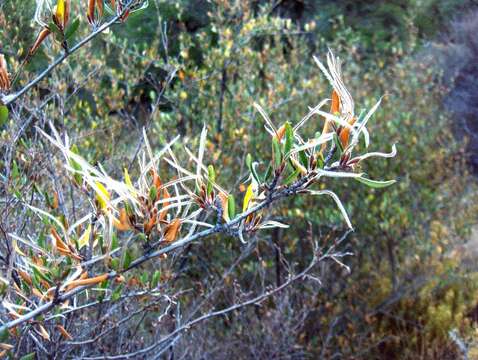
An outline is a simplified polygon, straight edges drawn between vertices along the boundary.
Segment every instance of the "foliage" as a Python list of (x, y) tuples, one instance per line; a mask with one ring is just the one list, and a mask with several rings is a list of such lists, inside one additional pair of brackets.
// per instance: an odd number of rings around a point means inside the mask
[[(2, 218), (2, 230), (19, 238), (5, 237), (5, 244), (15, 246), (33, 260), (20, 265), (36, 285), (28, 289), (23, 279), (21, 291), (32, 292), (36, 286), (45, 294), (67, 270), (75, 286), (98, 284), (96, 292), (88, 292), (88, 300), (104, 302), (87, 319), (99, 318), (110, 331), (95, 341), (104, 352), (137, 351), (198, 316), (239, 303), (273, 285), (280, 286), (313, 259), (315, 241), (324, 252), (340, 238), (345, 223), (333, 200), (297, 196), (273, 207), (273, 225), (287, 224), (291, 227), (256, 232), (245, 246), (230, 233), (217, 235), (143, 265), (131, 273), (117, 274), (150, 251), (151, 239), (161, 239), (163, 247), (188, 233), (189, 224), (177, 229), (172, 214), (145, 237), (146, 211), (151, 197), (169, 201), (162, 188), (154, 186), (155, 174), (170, 180), (168, 196), (199, 196), (194, 203), (209, 208), (209, 219), (198, 218), (196, 224), (211, 221), (219, 209), (213, 198), (221, 198), (221, 210), (228, 209), (226, 222), (241, 216), (243, 200), (260, 194), (249, 182), (270, 183), (275, 172), (287, 163), (281, 185), (300, 178), (301, 165), (310, 171), (309, 163), (296, 156), (296, 164), (285, 161), (288, 147), (301, 144), (285, 135), (302, 118), (297, 115), (331, 94), (326, 79), (319, 79), (312, 55), (325, 53), (328, 45), (344, 60), (344, 83), (364, 109), (369, 109), (384, 95), (370, 128), (371, 151), (377, 151), (373, 143), (385, 144), (387, 153), (397, 143), (398, 155), (395, 159), (362, 163), (354, 168), (373, 179), (397, 179), (397, 183), (385, 189), (367, 187), (352, 179), (322, 179), (316, 191), (331, 189), (340, 196), (356, 230), (340, 243), (343, 253), (353, 252), (354, 256), (321, 265), (303, 281), (253, 307), (236, 310), (192, 328), (171, 347), (175, 355), (214, 358), (328, 357), (363, 358), (454, 358), (459, 351), (449, 332), (455, 329), (462, 339), (472, 338), (476, 326), (469, 314), (474, 310), (477, 291), (475, 269), (464, 269), (460, 249), (477, 214), (475, 189), (465, 167), (462, 143), (442, 103), (444, 91), (437, 65), (417, 54), (422, 40), (442, 27), (450, 11), (470, 4), (453, 1), (333, 2), (287, 1), (275, 8), (267, 2), (150, 1), (149, 9), (138, 12), (92, 41), (28, 93), (22, 102), (9, 107), (8, 121), (2, 121), (2, 191), (9, 215)], [(61, 52), (62, 44), (49, 37), (22, 69), (22, 60), (35, 40), (20, 24), (29, 24), (35, 6), (26, 1), (16, 5), (15, 21), (0, 17), (0, 23), (13, 41), (1, 42), (10, 73), (20, 72), (13, 88), (20, 89)], [(188, 149), (204, 148), (204, 167), (200, 172), (201, 182), (190, 180), (189, 192), (174, 189), (181, 183), (178, 164), (196, 174), (197, 161), (181, 147), (173, 147), (175, 164), (148, 164), (148, 148), (161, 149), (180, 133)], [(95, 339), (79, 316), (45, 319), (52, 344)], [(51, 251), (51, 224), (60, 237), (55, 258), (62, 260), (44, 279), (34, 266), (46, 267), (21, 240)], [(86, 275), (74, 270), (75, 256), (84, 256), (95, 238), (99, 241), (93, 253), (107, 259)], [(325, 120), (320, 114), (313, 114), (302, 128), (304, 139), (320, 139)], [(82, 14), (75, 42), (92, 32), (80, 4), (73, 2), (72, 14)], [(284, 131), (282, 143), (265, 131), (261, 113), (269, 116), (277, 131)], [(52, 155), (57, 152), (32, 124), (38, 127), (63, 151), (64, 159)], [(41, 338), (43, 317), (30, 324), (34, 337)], [(50, 120), (61, 134), (69, 133), (71, 141), (68, 145), (47, 124)], [(17, 351), (38, 350), (33, 339)], [(333, 141), (340, 150), (346, 132), (340, 133)], [(3, 4), (5, 14), (13, 13), (13, 1)], [(268, 182), (261, 181), (269, 166), (272, 170)], [(135, 338), (124, 347), (120, 336)], [(122, 325), (129, 316), (136, 321), (130, 326)], [(68, 177), (64, 164), (77, 171)], [(46, 210), (53, 218), (24, 205)], [(60, 229), (70, 229), (66, 243)], [(116, 230), (109, 230), (107, 219), (116, 224)], [(116, 311), (106, 311), (110, 303), (117, 304)], [(154, 289), (149, 299), (141, 292)], [(326, 150), (316, 161), (324, 161)], [(82, 217), (91, 212), (99, 217)], [(330, 163), (340, 160), (337, 153)]]

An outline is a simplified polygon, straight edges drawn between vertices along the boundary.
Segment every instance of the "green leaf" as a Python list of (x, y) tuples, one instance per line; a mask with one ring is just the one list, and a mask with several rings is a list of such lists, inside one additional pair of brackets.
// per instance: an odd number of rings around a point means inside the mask
[(252, 156), (249, 152), (246, 157), (246, 165), (251, 172), (252, 170)]
[(143, 272), (140, 276), (139, 278), (140, 280), (141, 285), (143, 285), (147, 283), (149, 276), (149, 275), (147, 272)]
[(5, 342), (7, 341), (9, 337), (9, 333), (7, 329), (3, 330), (0, 334), (0, 342)]
[(119, 259), (117, 258), (112, 258), (111, 261), (111, 268), (116, 271), (119, 269)]
[(337, 147), (337, 148), (339, 151), (339, 155), (341, 156), (344, 150), (344, 149), (338, 136), (336, 132), (334, 132), (333, 137), (334, 142)]
[(57, 41), (62, 42), (64, 39), (64, 35), (60, 28), (52, 21), (50, 23), (49, 21), (48, 27), (54, 34), (57, 40)]
[(111, 299), (113, 302), (119, 300), (121, 296), (123, 288), (123, 284), (120, 284), (113, 292), (111, 296)]
[(308, 159), (306, 154), (304, 150), (298, 152), (300, 163), (306, 168), (308, 168)]
[(153, 274), (151, 281), (151, 288), (156, 288), (159, 282), (161, 273), (159, 270), (156, 270)]
[(127, 249), (126, 249), (123, 256), (123, 262), (122, 260), (123, 265), (122, 268), (124, 269), (128, 269), (130, 264), (131, 264), (132, 260), (132, 256), (129, 250)]
[(65, 40), (67, 40), (69, 39), (75, 34), (79, 27), (80, 23), (79, 17), (76, 17), (71, 24), (67, 29), (65, 33)]
[(149, 193), (149, 201), (150, 199), (151, 203), (154, 203), (156, 201), (157, 195), (157, 190), (155, 186), (153, 186), (155, 185), (151, 186)]
[(257, 183), (261, 183), (261, 182), (254, 166), (251, 154), (249, 152), (246, 157), (246, 165)]
[(354, 179), (370, 187), (375, 188), (382, 188), (387, 187), (396, 183), (396, 180), (381, 181), (373, 180), (367, 178), (361, 177), (356, 177)]
[(296, 169), (284, 180), (283, 184), (286, 185), (288, 185), (294, 181), (297, 177), (299, 173), (299, 171), (300, 170)]
[(235, 207), (235, 200), (233, 195), (231, 194), (229, 194), (228, 197), (228, 215), (231, 220), (235, 217), (236, 212)]
[(292, 148), (294, 143), (294, 135), (293, 130), (289, 122), (286, 122), (285, 125), (285, 137), (284, 154), (288, 155)]
[(207, 194), (209, 195), (212, 193), (213, 189), (213, 182), (214, 184), (216, 180), (216, 176), (215, 171), (213, 165), (209, 165), (208, 168), (208, 177), (207, 190)]
[(33, 352), (31, 353), (30, 353), (21, 357), (20, 360), (35, 360), (36, 354), (37, 353)]
[(119, 247), (118, 238), (116, 233), (114, 233), (112, 234), (111, 249), (112, 251), (118, 248)]
[(273, 137), (272, 142), (273, 162), (275, 170), (276, 169), (280, 167), (282, 162), (282, 155), (279, 142), (277, 138), (275, 137)]
[(0, 127), (6, 124), (8, 120), (9, 112), (8, 108), (6, 106), (2, 105), (0, 105)]
[(264, 175), (264, 182), (268, 181), (268, 180), (272, 173), (272, 166), (269, 164)]

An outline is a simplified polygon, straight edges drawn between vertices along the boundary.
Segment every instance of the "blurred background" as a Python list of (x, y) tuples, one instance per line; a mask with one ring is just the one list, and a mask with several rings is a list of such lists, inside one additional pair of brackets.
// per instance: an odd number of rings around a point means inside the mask
[[(188, 0), (172, 1), (150, 0), (148, 9), (133, 14), (126, 23), (95, 39), (22, 99), (22, 106), (31, 112), (32, 124), (22, 131), (8, 155), (18, 168), (44, 174), (35, 155), (39, 144), (33, 127), (50, 121), (69, 134), (83, 156), (121, 177), (123, 167), (130, 165), (141, 143), (142, 129), (146, 127), (153, 148), (163, 145), (178, 133), (194, 146), (205, 123), (210, 134), (206, 157), (218, 170), (222, 185), (239, 193), (245, 189), (237, 175), (248, 152), (258, 157), (269, 152), (269, 137), (252, 105), (254, 101), (262, 104), (276, 124), (297, 121), (332, 91), (311, 57), (325, 58), (328, 47), (343, 60), (344, 79), (354, 98), (357, 109), (370, 108), (381, 95), (386, 97), (370, 124), (373, 151), (388, 151), (395, 142), (399, 153), (393, 160), (369, 162), (364, 169), (373, 178), (398, 179), (397, 184), (385, 189), (371, 189), (349, 181), (325, 184), (339, 194), (357, 230), (346, 240), (345, 249), (355, 254), (345, 260), (351, 271), (329, 264), (321, 273), (321, 283), (296, 284), (263, 304), (195, 327), (179, 341), (191, 358), (256, 358), (457, 359), (466, 352), (469, 359), (478, 358), (478, 191), (476, 184), (478, 169), (478, 1), (468, 0), (380, 0), (366, 1), (286, 0), (280, 1)], [(234, 270), (224, 288), (208, 301), (213, 305), (227, 304), (237, 287), (252, 291), (271, 281), (279, 285), (286, 280), (283, 257), (289, 266), (300, 267), (310, 260), (308, 237), (325, 244), (344, 233), (343, 221), (332, 200), (300, 197), (281, 204), (276, 210), (281, 220), (291, 225), (289, 230), (278, 229), (259, 235), (258, 247)], [(175, 286), (192, 289), (181, 298), (186, 307), (224, 272), (240, 252), (238, 242), (218, 237), (188, 249), (188, 260), (176, 274)], [(12, 73), (18, 70), (39, 29), (33, 20), (35, 1), (0, 1), (0, 52), (5, 54)], [(22, 70), (15, 86), (25, 84), (58, 55), (61, 46), (49, 40)], [(1, 140), (6, 145), (21, 129), (12, 116), (9, 123), (0, 124)], [(47, 172), (36, 184), (47, 193), (58, 179)], [(306, 124), (311, 136), (323, 127), (319, 117)], [(27, 180), (18, 175), (8, 191), (19, 191)], [(84, 16), (83, 3), (72, 1), (77, 15)], [(86, 25), (77, 32), (77, 39), (90, 32)], [(143, 327), (154, 326), (146, 320)]]

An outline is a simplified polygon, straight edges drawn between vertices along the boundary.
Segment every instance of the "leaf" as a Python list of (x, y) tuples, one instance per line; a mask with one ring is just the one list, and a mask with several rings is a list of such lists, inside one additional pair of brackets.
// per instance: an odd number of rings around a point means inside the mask
[(213, 184), (214, 184), (216, 180), (216, 176), (215, 171), (213, 165), (209, 165), (208, 168), (208, 176), (207, 191), (207, 195), (210, 196), (213, 190)]
[(128, 269), (132, 261), (132, 256), (129, 250), (130, 249), (126, 249), (123, 255), (122, 264), (123, 264), (122, 267), (124, 269)]
[(333, 135), (333, 139), (336, 146), (339, 151), (339, 156), (343, 154), (344, 149), (340, 140), (337, 134), (337, 133), (334, 132)]
[(304, 167), (307, 168), (308, 166), (308, 159), (306, 154), (304, 150), (298, 152), (299, 160)]
[(246, 157), (246, 165), (249, 169), (251, 172), (252, 164), (252, 156), (249, 152)]
[(381, 181), (373, 180), (363, 177), (356, 177), (355, 179), (360, 182), (372, 188), (384, 188), (392, 185), (396, 183), (396, 180)]
[(235, 216), (235, 211), (236, 213), (235, 206), (235, 200), (233, 195), (231, 194), (229, 194), (228, 197), (228, 214), (230, 219), (233, 219)]
[(278, 139), (274, 137), (272, 140), (272, 151), (274, 168), (277, 169), (281, 166), (282, 162), (282, 155)]
[(57, 19), (60, 24), (63, 24), (65, 19), (65, 0), (58, 0), (57, 3), (56, 7), (56, 11), (55, 15)]
[(294, 140), (294, 135), (293, 130), (289, 122), (286, 122), (285, 125), (285, 132), (286, 138), (285, 136), (284, 153), (286, 156), (290, 152), (293, 146)]
[(153, 204), (156, 201), (158, 193), (157, 188), (155, 186), (151, 186), (149, 193), (149, 199)]
[(48, 25), (49, 30), (55, 35), (56, 40), (60, 42), (64, 40), (64, 35), (62, 31), (55, 22), (51, 21)]
[(108, 203), (110, 199), (110, 195), (106, 188), (100, 183), (96, 181), (95, 186), (96, 184), (96, 190), (95, 188), (96, 194), (96, 198), (97, 200), (101, 210), (106, 210), (107, 206), (107, 202)]
[(3, 105), (0, 105), (0, 127), (6, 124), (8, 120), (9, 115), (9, 111), (7, 107)]
[(48, 28), (44, 28), (39, 34), (36, 39), (34, 43), (30, 49), (28, 54), (29, 56), (33, 56), (36, 52), (40, 46), (41, 44), (51, 32), (52, 31)]
[(43, 326), (43, 325), (40, 324), (38, 325), (40, 334), (43, 338), (44, 339), (48, 341), (50, 340), (50, 336), (46, 330)]
[(65, 33), (65, 40), (69, 40), (70, 38), (74, 36), (78, 29), (80, 24), (80, 20), (79, 17), (76, 17), (71, 24), (67, 29)]
[(297, 177), (299, 173), (299, 170), (297, 169), (295, 169), (283, 182), (284, 185), (288, 185), (292, 183)]
[(247, 209), (249, 204), (253, 197), (253, 193), (252, 184), (250, 184), (247, 188), (244, 198), (243, 203), (243, 211), (244, 213)]
[(56, 325), (57, 328), (60, 332), (63, 337), (68, 340), (73, 340), (73, 338), (62, 325)]
[(151, 288), (156, 288), (159, 282), (161, 273), (160, 272), (159, 270), (156, 270), (153, 274), (151, 281)]
[(260, 225), (260, 229), (280, 228), (289, 228), (289, 225), (281, 223), (277, 221), (275, 221), (269, 220)]
[(123, 288), (123, 284), (120, 284), (113, 292), (111, 296), (111, 300), (114, 302), (120, 299), (122, 292)]
[(83, 234), (81, 236), (78, 241), (78, 249), (81, 249), (89, 243), (89, 241), (91, 234), (91, 232), (92, 228), (90, 223), (87, 228)]
[(124, 168), (124, 176), (125, 182), (127, 186), (130, 190), (134, 189), (129, 173), (127, 168)]
[(337, 195), (333, 192), (329, 190), (322, 190), (318, 191), (309, 191), (309, 194), (314, 195), (327, 195), (333, 198), (342, 214), (347, 224), (350, 229), (353, 229), (351, 222), (345, 209), (342, 203)]
[(21, 357), (20, 360), (35, 360), (36, 354), (37, 353), (33, 352), (31, 353), (30, 353)]
[(69, 289), (71, 289), (80, 286), (84, 286), (97, 284), (102, 282), (108, 279), (108, 273), (106, 273), (92, 278), (88, 278), (75, 280), (68, 283), (67, 284)]
[(164, 235), (164, 240), (168, 243), (175, 241), (179, 232), (181, 221), (179, 218), (174, 218), (168, 225), (165, 230)]

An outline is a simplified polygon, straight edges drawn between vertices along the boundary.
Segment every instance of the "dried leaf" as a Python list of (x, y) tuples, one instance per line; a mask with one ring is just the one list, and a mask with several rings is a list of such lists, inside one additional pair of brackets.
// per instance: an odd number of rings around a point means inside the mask
[(40, 324), (38, 325), (40, 334), (44, 339), (48, 341), (50, 340), (50, 336), (44, 327)]
[(29, 56), (33, 56), (36, 52), (40, 46), (41, 44), (51, 32), (50, 29), (46, 28), (44, 28), (39, 34), (36, 39), (33, 45), (30, 49), (29, 52)]
[(164, 233), (164, 240), (168, 243), (175, 241), (178, 235), (181, 223), (181, 220), (178, 218), (174, 218), (167, 226)]
[(0, 90), (4, 91), (8, 91), (10, 88), (10, 81), (8, 73), (7, 63), (3, 54), (0, 54)]
[(108, 273), (106, 273), (92, 278), (88, 278), (80, 279), (72, 281), (67, 284), (69, 289), (71, 289), (80, 286), (84, 286), (97, 284), (102, 282), (108, 279)]
[(73, 340), (73, 338), (62, 325), (56, 325), (56, 327), (60, 332), (63, 337), (68, 340)]

